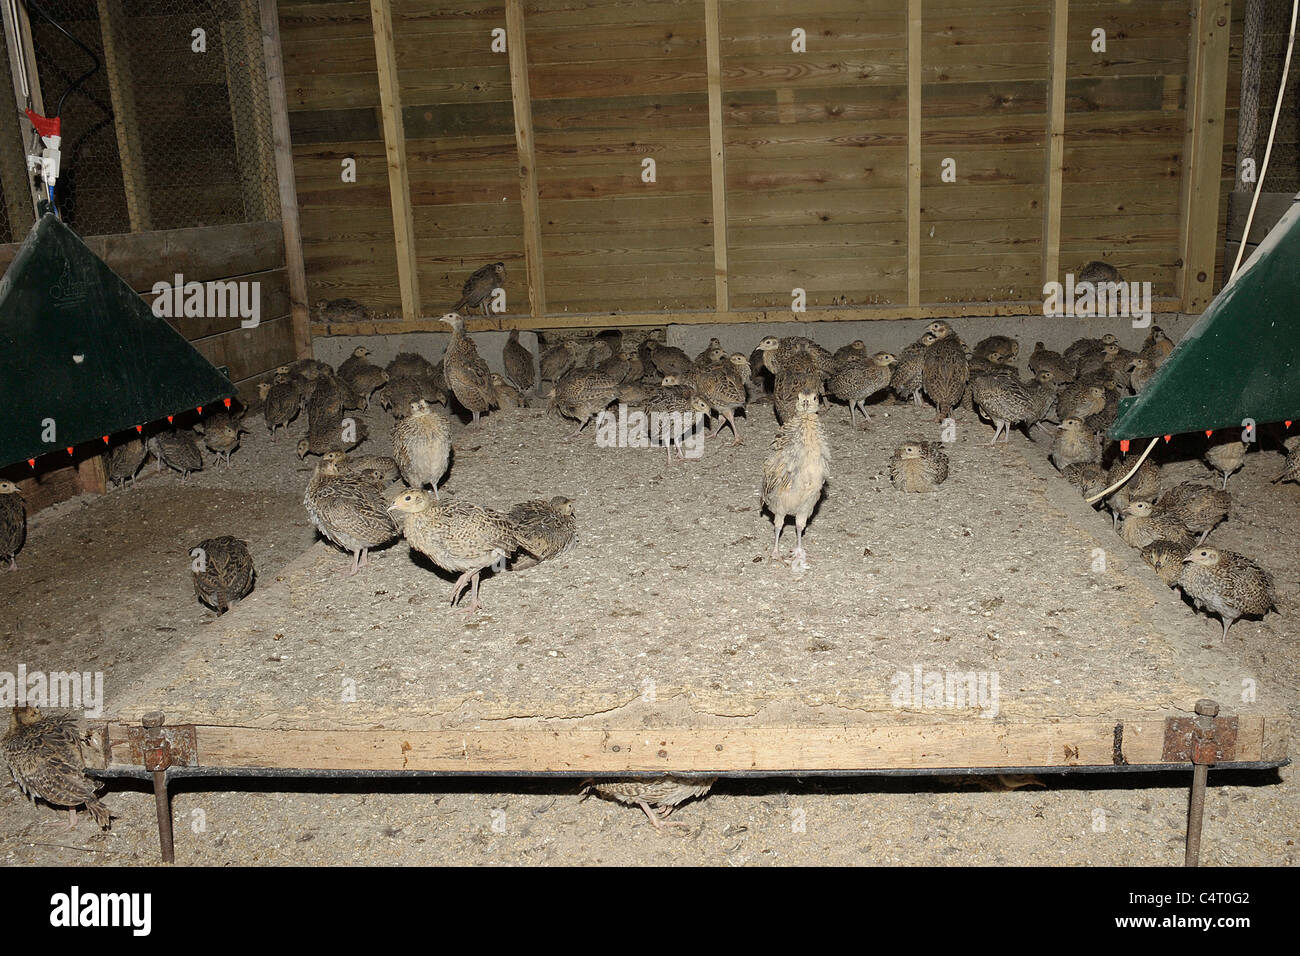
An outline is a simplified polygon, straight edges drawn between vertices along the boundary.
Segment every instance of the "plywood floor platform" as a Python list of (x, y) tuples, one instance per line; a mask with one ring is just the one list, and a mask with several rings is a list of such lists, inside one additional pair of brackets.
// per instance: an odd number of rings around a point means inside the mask
[[(842, 405), (822, 414), (833, 455), (831, 483), (805, 537), (810, 567), (801, 573), (769, 558), (772, 522), (759, 510), (758, 485), (774, 423), (770, 406), (759, 405), (742, 421), (743, 447), (709, 440), (700, 459), (666, 466), (662, 449), (597, 448), (591, 427), (571, 443), (559, 439), (571, 427), (535, 410), (489, 417), (461, 432), (444, 494), (500, 508), (526, 498), (564, 494), (576, 500), (580, 546), (559, 561), (485, 577), (477, 616), (447, 606), (452, 581), (398, 541), (352, 579), (339, 573), (347, 557), (321, 542), (260, 585), (248, 600), (158, 663), (146, 679), (111, 703), (102, 763), (109, 770), (139, 766), (125, 735), (149, 711), (163, 711), (169, 724), (197, 724), (197, 764), (204, 768), (475, 773), (779, 772), (1187, 765), (1165, 760), (1166, 721), (1190, 715), (1197, 698), (1213, 697), (1238, 724), (1236, 745), (1224, 762), (1276, 764), (1286, 759), (1287, 720), (1278, 695), (1256, 685), (1254, 702), (1242, 702), (1244, 669), (1219, 647), (1219, 625), (1182, 603), (1052, 469), (1042, 448), (1015, 434), (1008, 446), (987, 447), (992, 428), (959, 410), (950, 479), (934, 496), (902, 495), (887, 482), (888, 454), (905, 439), (939, 437), (932, 407), (878, 406), (869, 429), (851, 431)], [(996, 707), (925, 706), (895, 693), (920, 673), (997, 675)], [(383, 433), (361, 451), (388, 453)]]

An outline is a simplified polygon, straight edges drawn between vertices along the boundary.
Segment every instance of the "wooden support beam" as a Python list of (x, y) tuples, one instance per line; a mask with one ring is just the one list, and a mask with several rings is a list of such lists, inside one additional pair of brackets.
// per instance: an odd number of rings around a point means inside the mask
[(139, 133), (138, 114), (131, 77), (129, 49), (126, 43), (126, 19), (121, 0), (96, 0), (104, 55), (104, 65), (109, 87), (113, 111), (113, 117), (129, 223), (132, 232), (148, 231), (153, 228), (148, 203), (148, 193), (143, 164), (143, 150)]
[(907, 301), (910, 308), (920, 305), (921, 243), (921, 171), (922, 17), (922, 0), (908, 0), (907, 9), (908, 158), (907, 164)]
[(723, 133), (722, 92), (719, 5), (718, 0), (705, 0), (705, 19), (710, 138), (711, 178), (716, 307), (717, 312), (729, 311), (727, 220), (725, 152)]
[(1180, 264), (1175, 282), (1186, 312), (1200, 313), (1213, 297), (1215, 263), (1231, 21), (1231, 0), (1195, 0), (1192, 7), (1195, 14), (1189, 48), (1186, 121), (1180, 213)]
[[(3, 191), (5, 209), (12, 240), (21, 240), (35, 222), (35, 211), (31, 200), (30, 183), (25, 162), (27, 124), (21, 121), (18, 111), (11, 107), (2, 107), (0, 111), (0, 187)], [(3, 50), (7, 69), (8, 53)]]
[(1052, 40), (1049, 77), (1045, 176), (1044, 181), (1042, 240), (1043, 255), (1042, 280), (1044, 284), (1059, 280), (1064, 141), (1065, 137), (1065, 108), (1068, 24), (1068, 0), (1053, 0), (1051, 15), (1051, 30)]
[(390, 200), (392, 211), (398, 280), (404, 318), (412, 320), (421, 316), (414, 228), (406, 155), (405, 141), (392, 21), (391, 0), (370, 0), (370, 6), (376, 57), (382, 123), (388, 169)]
[(266, 73), (280, 205), (280, 215), (284, 240), (284, 252), (289, 281), (294, 350), (299, 357), (309, 357), (311, 353), (311, 330), (292, 151), (280, 40), (279, 23), (276, 0), (259, 0), (262, 55)]
[[(929, 770), (957, 768), (1115, 768), (1116, 719), (1078, 719), (995, 723), (974, 718), (961, 722), (851, 726), (799, 726), (703, 728), (665, 724), (633, 729), (576, 727), (339, 730), (297, 726), (290, 730), (197, 723), (195, 730), (200, 766), (212, 768), (306, 769), (330, 771), (411, 771), (456, 774), (491, 773), (754, 772)], [(1124, 764), (1189, 768), (1191, 762), (1166, 756), (1167, 723), (1162, 714), (1136, 714), (1122, 718)], [(1239, 715), (1232, 762), (1280, 762), (1286, 757), (1286, 724), (1264, 715)], [(118, 720), (93, 727), (103, 745), (88, 749), (87, 764), (94, 769), (139, 767), (129, 734), (139, 724)]]
[(522, 0), (506, 0), (506, 35), (516, 142), (519, 166), (524, 244), (530, 312), (534, 318), (546, 313), (546, 302), (541, 243), (541, 219), (536, 170), (535, 149), (523, 5)]
[[(488, 318), (467, 317), (466, 328), (470, 331), (664, 326), (672, 324), (764, 324), (792, 322), (871, 321), (880, 320), (1025, 316), (1042, 316), (1042, 299), (1028, 301), (1004, 302), (951, 302), (914, 306), (834, 307), (793, 314), (786, 307), (758, 310), (655, 312), (637, 313), (563, 313), (540, 316), (504, 316)], [(378, 320), (358, 322), (319, 324), (314, 327), (317, 335), (381, 335), (445, 331), (446, 327), (435, 319), (423, 319), (416, 322)], [(1175, 314), (1181, 312), (1181, 300), (1173, 298), (1152, 298), (1152, 311), (1158, 314)]]
[[(30, 23), (24, 4), (2, 0), (0, 7), (2, 9), (8, 55), (17, 111), (20, 115), (28, 105), (38, 114), (45, 115), (42, 96), (30, 30)], [(24, 170), (26, 161), (25, 157), (35, 140), (33, 128), (24, 115), (18, 122), (22, 142)], [(34, 222), (38, 203), (45, 198), (40, 188), (34, 185), (32, 175), (27, 175), (25, 179), (32, 210), (32, 222)]]

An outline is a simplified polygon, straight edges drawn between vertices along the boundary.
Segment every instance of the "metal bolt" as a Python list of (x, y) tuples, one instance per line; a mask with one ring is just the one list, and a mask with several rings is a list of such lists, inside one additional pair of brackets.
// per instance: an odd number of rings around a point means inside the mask
[(1199, 699), (1195, 706), (1195, 713), (1200, 716), (1217, 717), (1219, 712), (1219, 706), (1216, 701), (1209, 699)]

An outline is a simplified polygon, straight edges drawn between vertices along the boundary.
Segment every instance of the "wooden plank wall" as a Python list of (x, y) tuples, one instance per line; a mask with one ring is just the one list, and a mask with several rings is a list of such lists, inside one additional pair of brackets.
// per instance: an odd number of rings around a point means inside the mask
[[(379, 313), (401, 314), (394, 235), (384, 141), (379, 118), (379, 92), (369, 2), (279, 3), (281, 35), (305, 267), (309, 278), (309, 301), (346, 296), (357, 298)], [(357, 182), (342, 182), (342, 160), (356, 160)]]
[[(440, 0), (390, 0), (424, 322), (380, 323), (385, 332), (423, 326), (457, 299), (462, 279), (480, 264), (502, 260), (508, 269), (506, 325), (586, 324), (577, 314), (623, 312), (634, 325), (668, 311), (679, 321), (723, 321), (753, 321), (790, 307), (794, 287), (806, 289), (809, 319), (1031, 311), (1053, 262), (1058, 277), (1097, 257), (1152, 285), (1160, 307), (1176, 306), (1190, 37), (1196, 27), (1183, 0), (1037, 2), (946, 0), (904, 0), (647, 0), (633, 4), (582, 0), (521, 0), (530, 97), (518, 117), (511, 100), (510, 56), (492, 49), (493, 30), (506, 30), (506, 0), (465, 8)], [(383, 317), (400, 309), (368, 2), (321, 2), (280, 7), (311, 298), (351, 295)], [(516, 121), (521, 116), (533, 124), (545, 314), (530, 317)], [(709, 17), (718, 15), (715, 96), (722, 115), (710, 124)], [(338, 159), (359, 155), (359, 183), (339, 183)], [(1229, 79), (1227, 149), (1235, 130), (1237, 78)], [(909, 87), (920, 90), (919, 128), (909, 129)], [(1239, 70), (1240, 0), (1234, 10), (1232, 69)], [(1052, 76), (1064, 87), (1064, 113), (1051, 111)], [(956, 182), (943, 181), (943, 160), (955, 161)], [(1091, 48), (1097, 28), (1106, 30), (1106, 51)], [(646, 158), (655, 160), (655, 183), (641, 177)], [(909, 161), (919, 165), (920, 189), (909, 185)], [(806, 52), (792, 49), (795, 29), (805, 31)], [(725, 228), (714, 229), (714, 208), (725, 211)], [(1059, 163), (1048, 144), (1059, 129)]]
[[(806, 289), (809, 308), (849, 302), (868, 304), (906, 304), (907, 260), (906, 214), (908, 125), (906, 5), (892, 0), (819, 0), (798, 6), (753, 0), (722, 3), (722, 50), (732, 304), (740, 308), (790, 308), (793, 287)], [(805, 31), (806, 53), (793, 51), (795, 29)]]
[[(1185, 0), (1164, 0), (1131, 5), (1073, 0), (1069, 5), (1069, 51), (1061, 267), (1076, 272), (1089, 259), (1105, 259), (1126, 275), (1152, 280), (1154, 295), (1174, 295), (1179, 253), (1180, 189), (1182, 177), (1189, 30), (1194, 29)], [(1093, 52), (1093, 30), (1105, 30), (1106, 52)]]

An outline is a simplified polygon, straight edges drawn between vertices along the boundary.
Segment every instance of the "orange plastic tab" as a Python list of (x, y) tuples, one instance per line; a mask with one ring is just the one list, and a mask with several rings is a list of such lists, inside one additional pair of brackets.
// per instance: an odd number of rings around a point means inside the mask
[(1213, 432), (1213, 430), (1206, 430), (1205, 433), (1207, 438), (1212, 436)]
[(172, 414), (167, 416), (167, 420), (170, 424), (171, 423), (173, 422), (173, 418)]
[(142, 433), (143, 427), (143, 425), (137, 425), (135, 427), (138, 433)]
[(230, 408), (232, 403), (232, 398), (224, 398), (223, 403), (226, 408)]
[(1120, 449), (1122, 453), (1128, 453), (1130, 445), (1130, 440), (1124, 439), (1120, 441)]
[(198, 414), (202, 415), (203, 405), (200, 405), (195, 407)]
[(35, 459), (33, 458), (29, 458), (28, 460), (29, 466), (33, 468), (34, 470), (35, 464)]
[(74, 448), (72, 446), (68, 446), (66, 449), (67, 453), (71, 456), (72, 456), (74, 452)]
[(1163, 437), (1165, 442), (1167, 443), (1171, 441), (1172, 436), (1170, 435), (1164, 435)]
[(109, 435), (105, 435), (101, 437), (103, 441), (106, 445), (109, 444)]

